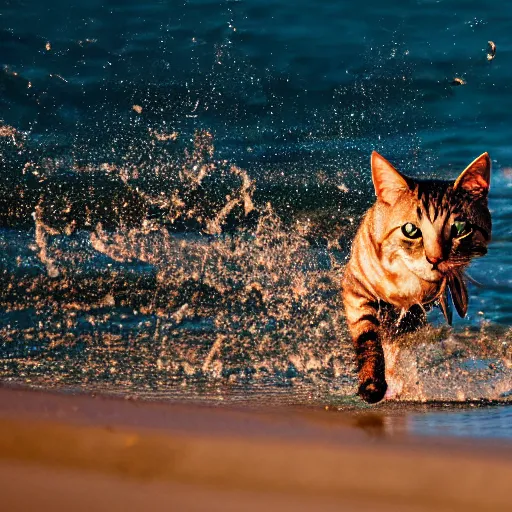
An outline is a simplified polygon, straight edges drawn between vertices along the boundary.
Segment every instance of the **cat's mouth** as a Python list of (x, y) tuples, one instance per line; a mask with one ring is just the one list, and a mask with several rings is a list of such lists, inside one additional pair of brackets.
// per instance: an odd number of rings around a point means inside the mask
[(442, 281), (445, 277), (445, 275), (441, 268), (436, 267), (425, 261), (425, 264), (418, 265), (416, 262), (416, 264), (405, 259), (405, 263), (409, 271), (416, 277), (421, 280), (430, 284), (436, 284)]
[(450, 275), (455, 271), (466, 266), (468, 262), (460, 258), (454, 261), (450, 258), (437, 264), (432, 264), (426, 260), (423, 265), (419, 266), (412, 264), (407, 264), (408, 269), (417, 277), (422, 280), (429, 283), (438, 283)]
[(435, 270), (438, 270), (443, 276), (447, 276), (461, 269), (463, 270), (469, 263), (469, 261), (463, 258), (459, 258), (451, 259), (443, 261), (439, 264)]
[(444, 261), (436, 265), (432, 265), (428, 262), (429, 269), (427, 270), (421, 269), (421, 272), (417, 269), (409, 267), (409, 270), (417, 277), (428, 283), (438, 283), (442, 281), (454, 272), (454, 268), (458, 268), (460, 266), (456, 265), (455, 266), (449, 261)]

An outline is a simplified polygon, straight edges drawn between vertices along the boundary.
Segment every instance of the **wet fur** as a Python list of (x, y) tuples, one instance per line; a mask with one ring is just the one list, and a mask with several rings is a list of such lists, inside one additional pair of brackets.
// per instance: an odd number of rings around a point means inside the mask
[[(484, 256), (491, 234), (491, 219), (487, 204), (490, 175), (490, 159), (486, 152), (469, 165), (454, 182), (437, 180), (424, 181), (414, 180), (401, 174), (386, 160), (375, 152), (372, 155), (372, 176), (378, 201), (367, 212), (353, 242), (351, 256), (343, 277), (343, 296), (348, 326), (354, 343), (359, 374), (359, 394), (366, 401), (372, 403), (380, 401), (386, 393), (385, 365), (381, 339), (382, 333), (393, 325), (400, 331), (412, 331), (426, 322), (425, 310), (435, 303), (440, 306), (448, 322), (451, 323), (450, 296), (457, 312), (462, 318), (467, 312), (468, 296), (463, 273), (473, 257)], [(421, 236), (413, 239), (406, 236), (401, 227), (410, 222), (421, 231)], [(465, 221), (468, 232), (458, 237), (455, 227), (455, 222)]]

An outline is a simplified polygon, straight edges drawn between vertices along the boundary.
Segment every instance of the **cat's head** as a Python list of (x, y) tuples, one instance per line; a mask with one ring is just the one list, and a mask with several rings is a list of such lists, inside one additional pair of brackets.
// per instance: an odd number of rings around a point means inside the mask
[(373, 152), (371, 160), (373, 181), (377, 198), (378, 215), (376, 220), (375, 231), (384, 257), (398, 265), (404, 265), (419, 278), (429, 283), (444, 282), (449, 285), (459, 315), (464, 316), (467, 305), (467, 294), (462, 278), (462, 272), (472, 258), (485, 255), (491, 236), (491, 217), (487, 203), (490, 180), (491, 161), (488, 154), (484, 153), (472, 162), (455, 181), (413, 179), (403, 175), (378, 153)]

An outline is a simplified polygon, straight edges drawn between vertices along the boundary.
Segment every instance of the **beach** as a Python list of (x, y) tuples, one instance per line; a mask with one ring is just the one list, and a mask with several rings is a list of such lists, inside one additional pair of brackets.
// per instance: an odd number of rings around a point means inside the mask
[(0, 393), (0, 490), (5, 510), (220, 510), (341, 510), (475, 510), (510, 510), (509, 482), (512, 478), (512, 444), (486, 440), (424, 437), (386, 431), (383, 427), (390, 412), (375, 410), (331, 412), (317, 408), (268, 408), (139, 401), (110, 397), (34, 391), (17, 388), (1, 388)]

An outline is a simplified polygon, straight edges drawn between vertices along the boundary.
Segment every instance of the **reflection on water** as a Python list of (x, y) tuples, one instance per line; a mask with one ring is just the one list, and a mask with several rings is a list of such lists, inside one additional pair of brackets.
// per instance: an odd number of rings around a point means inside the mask
[(325, 406), (324, 411), (302, 409), (298, 411), (302, 419), (332, 431), (348, 427), (364, 432), (370, 439), (387, 439), (396, 438), (401, 439), (405, 436), (432, 436), (440, 438), (496, 438), (512, 440), (512, 410), (511, 406), (451, 403), (409, 404), (401, 402), (388, 402), (377, 407), (363, 409), (354, 403), (335, 406)]

